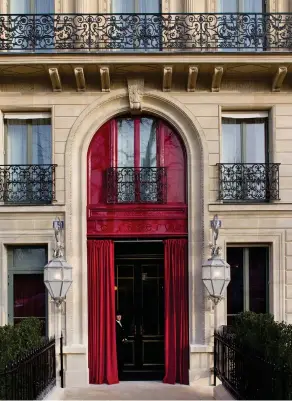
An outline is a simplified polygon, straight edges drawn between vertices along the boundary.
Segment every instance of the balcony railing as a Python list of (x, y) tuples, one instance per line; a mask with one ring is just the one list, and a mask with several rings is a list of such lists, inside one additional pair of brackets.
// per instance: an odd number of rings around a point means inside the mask
[(249, 202), (262, 202), (274, 200), (279, 200), (279, 168), (280, 164), (276, 163), (258, 163), (254, 164), (242, 163), (217, 164), (219, 169), (219, 193), (218, 200), (224, 201)]
[(55, 199), (55, 169), (56, 165), (2, 165), (0, 168), (0, 201), (6, 204), (29, 204), (33, 205), (44, 204), (51, 204)]
[(167, 184), (166, 169), (161, 167), (157, 168), (151, 167), (140, 167), (136, 168), (132, 167), (123, 167), (119, 168), (109, 168), (107, 171), (107, 203), (166, 203), (166, 194)]
[(282, 361), (274, 361), (277, 363), (272, 363), (258, 356), (255, 350), (244, 346), (239, 346), (231, 335), (217, 331), (214, 335), (214, 383), (216, 387), (216, 377), (218, 377), (224, 387), (238, 400), (291, 400), (292, 394), (292, 371), (290, 366), (284, 365)]
[(120, 51), (187, 51), (191, 52), (210, 51), (249, 51), (253, 52), (270, 51), (278, 49), (290, 51), (292, 44), (292, 13), (280, 14), (261, 13), (187, 14), (131, 14), (68, 14), (0, 15), (0, 52), (49, 52), (88, 51), (97, 52)]

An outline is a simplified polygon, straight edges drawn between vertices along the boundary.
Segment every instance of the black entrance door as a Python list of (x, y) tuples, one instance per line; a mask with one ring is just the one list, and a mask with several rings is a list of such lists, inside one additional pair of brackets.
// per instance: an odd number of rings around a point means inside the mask
[(123, 316), (123, 323), (128, 341), (125, 345), (125, 363), (123, 380), (147, 380), (162, 379), (164, 372), (164, 274), (163, 259), (156, 258), (125, 258), (125, 256), (121, 259), (116, 259), (115, 273), (116, 297), (116, 304)]

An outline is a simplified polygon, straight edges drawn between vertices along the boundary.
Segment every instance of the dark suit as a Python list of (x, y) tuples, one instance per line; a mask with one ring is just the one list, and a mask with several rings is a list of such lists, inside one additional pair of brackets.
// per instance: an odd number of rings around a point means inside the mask
[(124, 365), (124, 342), (125, 338), (124, 329), (116, 320), (116, 338), (117, 356), (118, 370), (119, 378), (121, 378), (121, 375), (123, 371)]

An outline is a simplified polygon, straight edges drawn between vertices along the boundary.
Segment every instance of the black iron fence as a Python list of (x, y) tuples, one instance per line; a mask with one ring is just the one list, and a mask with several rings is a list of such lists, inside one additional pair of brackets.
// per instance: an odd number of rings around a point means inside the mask
[(214, 339), (214, 383), (216, 386), (216, 376), (221, 381), (223, 385), (236, 399), (255, 400), (287, 400), (291, 399), (292, 393), (292, 370), (279, 364), (273, 364), (266, 361), (257, 356), (252, 350), (239, 348), (235, 343), (231, 333), (215, 332)]
[(51, 204), (55, 199), (55, 171), (56, 165), (4, 165), (0, 166), (0, 201), (6, 204)]
[(280, 164), (276, 163), (256, 163), (252, 164), (246, 163), (220, 163), (217, 164), (219, 171), (219, 189), (218, 200), (226, 201), (257, 202), (262, 202), (274, 200), (279, 200), (279, 168)]
[(160, 167), (118, 167), (116, 168), (109, 168), (107, 171), (107, 203), (165, 203), (166, 199), (167, 183), (166, 168)]
[(186, 14), (132, 14), (66, 14), (0, 15), (0, 52), (66, 52), (70, 50), (79, 51), (90, 50), (94, 52), (101, 52), (114, 50), (127, 51), (133, 50), (148, 51), (206, 51), (210, 50), (235, 51), (250, 51), (255, 52), (280, 50), (291, 51), (292, 39), (291, 35), (292, 27), (292, 13), (232, 13), (216, 14), (212, 13)]
[(39, 348), (34, 350), (25, 357), (24, 358), (9, 365), (2, 371), (0, 371), (0, 400), (34, 400), (41, 399), (56, 385), (56, 368), (55, 345), (55, 339), (50, 339)]

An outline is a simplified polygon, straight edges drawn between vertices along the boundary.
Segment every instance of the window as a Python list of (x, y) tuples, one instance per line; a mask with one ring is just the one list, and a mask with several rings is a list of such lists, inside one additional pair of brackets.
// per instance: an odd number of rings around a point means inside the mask
[(9, 202), (15, 202), (17, 199), (19, 202), (30, 203), (34, 201), (46, 202), (51, 201), (53, 196), (52, 191), (53, 174), (52, 157), (52, 143), (51, 122), (50, 113), (23, 114), (9, 113), (4, 115), (5, 131), (5, 172), (1, 177), (3, 180), (3, 187), (5, 191), (4, 201)]
[(47, 335), (47, 295), (45, 286), (43, 280), (43, 270), (48, 261), (47, 256), (47, 248), (43, 246), (17, 246), (8, 248), (8, 320), (10, 324), (16, 324), (29, 317), (35, 317), (40, 319), (43, 323), (43, 335)]
[[(225, 13), (228, 15), (218, 16), (221, 28), (220, 31), (219, 45), (222, 51), (250, 51), (254, 50), (258, 51), (263, 50), (264, 40), (262, 30), (266, 28), (261, 14), (265, 12), (265, 4), (264, 0), (219, 0), (219, 5), (218, 9), (219, 13)], [(252, 13), (248, 16), (235, 15), (239, 13), (245, 13), (247, 14)], [(261, 15), (253, 15), (258, 12)], [(234, 13), (229, 16), (228, 13)], [(259, 27), (255, 29), (254, 27)]]
[(227, 246), (227, 261), (230, 265), (231, 269), (231, 280), (227, 288), (227, 324), (231, 324), (235, 315), (245, 311), (251, 311), (257, 313), (267, 313), (269, 310), (269, 293), (268, 289), (269, 271), (269, 246), (263, 246), (237, 247)]
[[(129, 118), (121, 118), (116, 120), (117, 155), (115, 175), (117, 186), (117, 201), (121, 203), (124, 202), (139, 202), (143, 203), (148, 202), (156, 202), (162, 197), (161, 190), (163, 170), (159, 168), (159, 163), (157, 156), (157, 123), (156, 119), (150, 118), (139, 118), (135, 119)], [(111, 176), (110, 179), (115, 177)]]
[(51, 117), (49, 113), (38, 113), (29, 115), (15, 114), (4, 114), (6, 137), (6, 164), (51, 164), (52, 158)]
[(54, 13), (54, 0), (10, 0), (10, 10), (9, 8), (10, 14), (37, 14)]
[(124, 1), (118, 0), (112, 0), (112, 12), (115, 13), (159, 13), (160, 11), (160, 0), (122, 0)]
[[(55, 37), (54, 26), (54, 16), (45, 14), (53, 14), (55, 0), (9, 0), (9, 13), (14, 15), (7, 20), (7, 24), (11, 25), (9, 33), (9, 49), (19, 52), (28, 52), (37, 50), (44, 53), (51, 52), (54, 48)], [(25, 17), (21, 18), (17, 15), (24, 13)]]
[(248, 113), (222, 113), (222, 168), (221, 172), (222, 196), (223, 200), (236, 200), (240, 201), (245, 200), (267, 200), (269, 193), (269, 186), (272, 178), (269, 172), (268, 147), (268, 115), (266, 112)]

